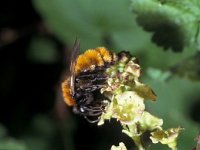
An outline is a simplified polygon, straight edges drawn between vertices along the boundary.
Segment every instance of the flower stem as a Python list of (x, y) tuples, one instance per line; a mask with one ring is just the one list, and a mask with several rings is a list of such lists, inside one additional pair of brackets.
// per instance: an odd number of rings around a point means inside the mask
[(139, 150), (145, 150), (145, 149), (142, 144), (141, 142), (141, 138), (138, 136), (133, 136), (132, 138), (136, 145), (138, 149)]

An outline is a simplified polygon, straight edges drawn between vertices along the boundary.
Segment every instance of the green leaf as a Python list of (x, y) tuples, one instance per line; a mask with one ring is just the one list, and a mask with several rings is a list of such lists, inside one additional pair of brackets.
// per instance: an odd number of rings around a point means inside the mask
[[(138, 38), (139, 34), (135, 34), (136, 24), (132, 21), (134, 20), (133, 16), (129, 10), (129, 2), (120, 0), (100, 0), (102, 1), (87, 0), (81, 1), (83, 0), (50, 0), (34, 0), (33, 2), (36, 9), (41, 15), (48, 24), (50, 28), (57, 36), (60, 39), (64, 42), (73, 43), (75, 38), (78, 37), (81, 42), (81, 49), (86, 49), (102, 45), (102, 43), (106, 46), (110, 46), (110, 44), (105, 45), (108, 40), (112, 44), (124, 49), (130, 49), (135, 46), (138, 42), (133, 40)], [(143, 42), (139, 44), (143, 47)], [(120, 41), (126, 41), (124, 43)]]
[(8, 136), (7, 133), (8, 132), (5, 127), (1, 124), (0, 125), (0, 150), (28, 150), (28, 149), (24, 141), (22, 140), (15, 139), (11, 137)]
[(200, 5), (200, 1), (196, 0), (140, 0), (132, 0), (132, 4), (131, 6), (133, 10), (137, 15), (137, 21), (139, 25), (143, 27), (145, 31), (153, 32), (152, 39), (157, 45), (161, 46), (165, 49), (171, 49), (177, 52), (182, 50), (187, 45), (195, 45), (198, 49), (200, 42), (198, 29), (199, 31)]
[(197, 52), (196, 54), (183, 60), (177, 64), (171, 67), (170, 70), (171, 72), (180, 76), (183, 77), (187, 78), (194, 81), (196, 80), (200, 80), (200, 52)]
[(24, 142), (16, 140), (10, 138), (10, 139), (1, 140), (0, 143), (0, 149), (3, 150), (28, 150)]
[(150, 67), (147, 69), (147, 75), (151, 78), (155, 80), (160, 81), (162, 82), (167, 80), (168, 79), (172, 76), (172, 73), (169, 71), (163, 71), (159, 69)]
[(7, 135), (7, 131), (3, 125), (1, 123), (0, 126), (0, 139), (5, 137)]

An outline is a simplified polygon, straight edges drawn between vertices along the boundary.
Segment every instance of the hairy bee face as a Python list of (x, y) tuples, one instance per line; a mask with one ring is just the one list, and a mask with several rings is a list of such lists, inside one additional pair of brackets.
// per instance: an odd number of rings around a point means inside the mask
[(70, 71), (70, 75), (62, 84), (62, 90), (64, 98), (65, 101), (68, 106), (72, 106), (75, 113), (77, 113), (84, 116), (87, 120), (91, 122), (95, 122), (98, 121), (98, 117), (101, 115), (107, 104), (104, 100), (107, 99), (100, 93), (100, 89), (104, 87), (106, 83), (107, 79), (106, 70), (109, 66), (115, 63), (116, 59), (115, 55), (107, 50), (107, 49), (103, 47), (99, 47), (94, 49), (90, 49), (86, 51), (82, 54), (77, 56), (77, 50), (78, 52), (80, 46), (79, 42), (76, 41), (74, 45), (72, 54), (71, 59)]

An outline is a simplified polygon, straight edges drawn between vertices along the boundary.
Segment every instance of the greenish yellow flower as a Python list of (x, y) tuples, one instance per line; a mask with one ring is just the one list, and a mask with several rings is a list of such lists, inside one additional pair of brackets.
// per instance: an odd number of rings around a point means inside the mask
[(177, 128), (172, 128), (165, 131), (166, 130), (157, 130), (153, 132), (151, 132), (151, 136), (150, 139), (151, 139), (153, 143), (157, 143), (159, 142), (163, 144), (167, 144), (172, 150), (176, 150), (177, 140), (180, 130), (181, 130), (183, 129), (179, 127)]
[(103, 120), (107, 119), (115, 118), (123, 124), (133, 124), (139, 121), (144, 111), (145, 107), (143, 99), (134, 92), (133, 91), (129, 91), (113, 96), (113, 99), (107, 108), (105, 112), (105, 113), (102, 114), (101, 119), (99, 123), (99, 125), (103, 123)]
[(124, 143), (121, 142), (120, 141), (119, 146), (114, 146), (114, 144), (111, 148), (111, 150), (127, 150), (126, 145), (125, 147)]
[(143, 100), (143, 98), (142, 98), (135, 93), (136, 92), (130, 91), (128, 91), (121, 94), (115, 96), (113, 102), (113, 113), (112, 117), (115, 118), (121, 122), (121, 123), (126, 124), (133, 124), (139, 121), (144, 111), (145, 107)]
[(163, 124), (163, 120), (150, 114), (149, 112), (145, 111), (144, 112), (140, 120), (139, 121), (139, 127), (142, 132), (144, 132), (148, 130), (148, 131), (152, 131), (156, 129), (161, 129), (159, 130), (163, 129), (161, 127)]

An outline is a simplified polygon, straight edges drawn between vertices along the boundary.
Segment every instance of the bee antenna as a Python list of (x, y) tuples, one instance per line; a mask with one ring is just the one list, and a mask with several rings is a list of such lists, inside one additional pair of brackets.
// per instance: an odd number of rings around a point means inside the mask
[(72, 52), (75, 56), (72, 57), (76, 57), (78, 54), (79, 48), (80, 50), (80, 40), (76, 37), (72, 51)]
[(71, 93), (73, 97), (74, 94), (74, 89), (75, 75), (76, 58), (77, 58), (80, 47), (80, 41), (77, 37), (74, 44), (74, 45), (72, 49), (72, 50), (71, 54), (72, 53), (71, 57), (70, 72), (70, 79)]

